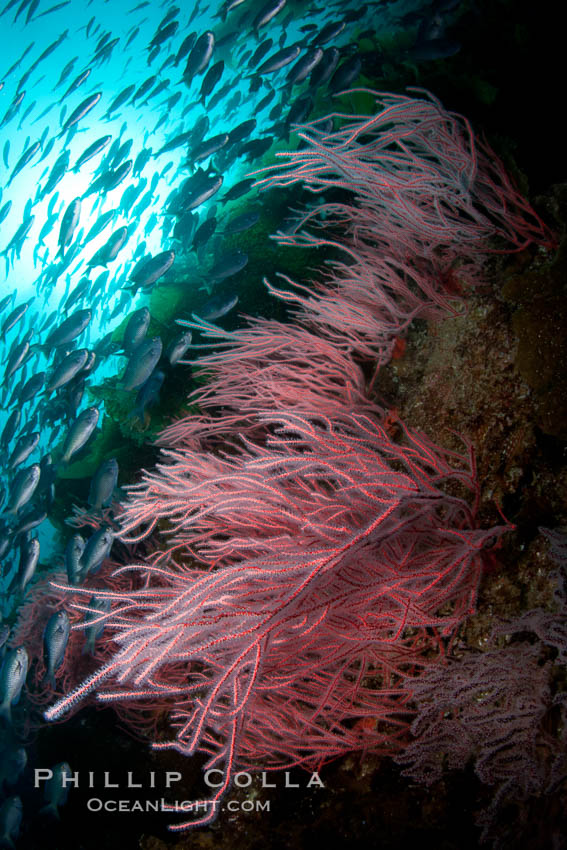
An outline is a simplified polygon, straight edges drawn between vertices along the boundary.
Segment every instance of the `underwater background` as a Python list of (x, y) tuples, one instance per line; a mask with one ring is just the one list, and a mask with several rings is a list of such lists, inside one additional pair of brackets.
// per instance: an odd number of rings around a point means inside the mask
[[(304, 847), (316, 837), (343, 846), (397, 848), (425, 840), (443, 847), (563, 847), (567, 762), (566, 462), (567, 417), (564, 231), (566, 203), (560, 93), (562, 41), (554, 6), (507, 0), (379, 0), (375, 2), (130, 2), (22, 0), (0, 8), (0, 340), (3, 375), (0, 397), (1, 670), (0, 675), (0, 845), (27, 848)], [(455, 572), (434, 580), (447, 592), (399, 627), (408, 658), (389, 661), (391, 678), (356, 660), (347, 674), (369, 690), (354, 710), (320, 722), (345, 744), (314, 743), (308, 725), (294, 725), (312, 698), (309, 682), (330, 693), (336, 679), (318, 677), (310, 643), (301, 652), (306, 671), (282, 715), (257, 710), (234, 731), (233, 754), (218, 748), (229, 727), (213, 719), (197, 746), (164, 747), (186, 718), (189, 727), (205, 701), (207, 653), (187, 663), (163, 650), (171, 665), (162, 679), (140, 670), (135, 706), (119, 695), (97, 704), (88, 682), (112, 657), (124, 634), (135, 634), (146, 606), (175, 598), (173, 576), (200, 583), (195, 560), (220, 573), (253, 556), (236, 549), (223, 561), (231, 536), (262, 534), (262, 514), (230, 527), (228, 499), (212, 538), (184, 536), (188, 522), (213, 498), (207, 484), (225, 478), (236, 457), (259, 465), (283, 427), (308, 456), (324, 439), (293, 419), (327, 355), (296, 340), (289, 384), (299, 403), (263, 436), (246, 407), (247, 392), (222, 395), (222, 359), (253, 344), (250, 327), (266, 328), (264, 377), (277, 373), (277, 327), (295, 328), (300, 302), (280, 294), (289, 282), (325, 281), (324, 268), (358, 267), (334, 239), (346, 218), (335, 211), (360, 202), (360, 187), (342, 160), (325, 160), (329, 182), (317, 185), (317, 161), (299, 157), (360, 121), (355, 143), (370, 150), (373, 130), (363, 122), (390, 104), (435, 124), (424, 102), (439, 104), (439, 116), (459, 114), (450, 132), (472, 131), (490, 174), (501, 209), (484, 200), (482, 241), (465, 243), (465, 230), (475, 216), (467, 206), (449, 251), (440, 240), (430, 254), (397, 261), (401, 293), (385, 299), (407, 310), (380, 349), (348, 330), (346, 312), (334, 309), (332, 334), (313, 320), (309, 331), (355, 362), (347, 393), (339, 363), (325, 390), (353, 403), (347, 414), (372, 421), (394, 478), (403, 468), (442, 505), (398, 558), (427, 554), (437, 566), (441, 545), (468, 535), (469, 554), (452, 554)], [(233, 782), (206, 825), (189, 827), (192, 818), (146, 806), (147, 800), (188, 801), (211, 796), (203, 781), (203, 764), (218, 765)], [(306, 491), (316, 479), (319, 517), (333, 485), (318, 466), (293, 485)], [(249, 692), (235, 676), (233, 700), (224, 693), (216, 711), (237, 715)], [(370, 619), (351, 603), (340, 621), (348, 640)], [(227, 604), (221, 593), (203, 600), (199, 622), (226, 634), (207, 606)], [(339, 410), (335, 422), (352, 450), (362, 439)], [(301, 238), (297, 221), (322, 205), (310, 240)], [(379, 719), (372, 692), (395, 694)], [(431, 280), (424, 306), (415, 301), (419, 275)], [(440, 170), (431, 130), (431, 152), (424, 154), (425, 169)], [(348, 242), (353, 252), (372, 244), (372, 230)], [(302, 628), (316, 635), (318, 620), (306, 609)], [(342, 535), (329, 512), (322, 536)], [(424, 586), (416, 584), (416, 611), (426, 607)], [(316, 288), (303, 291), (307, 312), (317, 300)], [(317, 648), (319, 658), (334, 655), (333, 641)], [(253, 590), (269, 606), (273, 587)], [(294, 532), (300, 541), (308, 523), (302, 514)], [(193, 675), (192, 696), (175, 699)], [(268, 378), (263, 404), (278, 396)], [(383, 133), (396, 133), (394, 117), (383, 121)], [(324, 401), (311, 412), (333, 418)], [(374, 461), (357, 458), (366, 475)], [(125, 665), (120, 683), (135, 681)]]

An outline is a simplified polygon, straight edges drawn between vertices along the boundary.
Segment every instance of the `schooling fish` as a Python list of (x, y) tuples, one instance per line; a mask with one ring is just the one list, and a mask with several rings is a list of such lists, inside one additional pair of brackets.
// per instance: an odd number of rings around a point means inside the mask
[(72, 772), (68, 762), (61, 762), (52, 769), (51, 775), (45, 784), (43, 796), (45, 804), (39, 811), (39, 815), (47, 815), (58, 820), (60, 819), (59, 808), (66, 803), (70, 786), (72, 782)]
[(89, 261), (87, 265), (91, 267), (100, 265), (105, 266), (116, 258), (119, 252), (124, 245), (128, 237), (128, 228), (124, 226), (113, 232), (105, 244), (98, 249)]
[(260, 75), (272, 73), (284, 67), (296, 59), (299, 55), (301, 48), (297, 44), (278, 51), (271, 56), (261, 65), (257, 69), (254, 73)]
[(219, 282), (238, 273), (248, 264), (248, 255), (240, 250), (237, 250), (222, 257), (212, 268), (209, 273), (210, 278), (215, 282)]
[(51, 349), (72, 342), (87, 326), (91, 320), (92, 314), (91, 309), (83, 309), (77, 311), (67, 318), (50, 333), (45, 343), (46, 349)]
[(11, 173), (10, 177), (7, 184), (8, 188), (14, 179), (33, 158), (40, 148), (40, 142), (36, 141), (26, 149), (19, 159)]
[(65, 464), (69, 463), (72, 458), (87, 442), (96, 428), (99, 418), (99, 410), (95, 407), (89, 407), (82, 411), (75, 420), (68, 431), (64, 446), (63, 455), (60, 463)]
[(44, 637), (44, 656), (46, 668), (46, 672), (43, 680), (43, 684), (55, 689), (56, 684), (55, 679), (55, 672), (61, 665), (63, 661), (67, 645), (70, 632), (70, 623), (68, 615), (65, 611), (61, 610), (52, 615), (49, 619), (45, 628)]
[(166, 350), (166, 357), (172, 367), (173, 366), (177, 365), (184, 356), (191, 344), (192, 338), (192, 331), (184, 331), (174, 338)]
[(257, 35), (260, 28), (270, 22), (286, 5), (286, 0), (269, 0), (263, 7), (256, 16), (254, 20), (253, 27)]
[(110, 135), (104, 135), (87, 147), (79, 157), (73, 168), (73, 172), (77, 173), (82, 166), (97, 154), (101, 152), (110, 143), (112, 136)]
[(78, 75), (73, 81), (62, 96), (58, 102), (59, 103), (63, 102), (67, 96), (77, 89), (87, 80), (90, 75), (92, 68), (87, 68)]
[(123, 388), (128, 391), (140, 388), (149, 377), (160, 359), (162, 351), (162, 340), (158, 337), (154, 337), (156, 338), (143, 340), (134, 350), (129, 358), (123, 378), (122, 377)]
[(106, 526), (101, 526), (98, 530), (93, 533), (86, 543), (84, 551), (80, 561), (81, 574), (83, 578), (96, 573), (110, 552), (114, 538), (114, 534), (110, 528)]
[(11, 724), (11, 706), (17, 703), (28, 672), (29, 660), (27, 650), (21, 646), (10, 650), (6, 653), (0, 674), (0, 716), (7, 724)]
[(148, 289), (168, 271), (174, 262), (175, 256), (175, 251), (169, 250), (160, 253), (144, 262), (142, 266), (131, 274), (129, 278), (136, 288), (141, 288)]
[(46, 392), (49, 393), (66, 385), (84, 368), (89, 358), (89, 351), (86, 349), (80, 349), (72, 351), (56, 366), (46, 387)]
[(80, 121), (98, 102), (102, 96), (102, 92), (96, 92), (84, 100), (79, 105), (71, 114), (65, 122), (59, 135), (59, 137), (63, 136), (69, 129)]
[(143, 307), (134, 312), (128, 320), (124, 333), (123, 345), (125, 353), (132, 353), (135, 349), (145, 337), (149, 326), (151, 316), (148, 307)]
[(40, 543), (38, 538), (35, 537), (22, 543), (20, 551), (20, 557), (18, 571), (14, 583), (19, 593), (23, 594), (34, 575), (40, 556)]
[(81, 202), (79, 198), (75, 198), (68, 206), (65, 212), (61, 223), (58, 242), (59, 248), (57, 256), (64, 257), (65, 248), (71, 243), (74, 233), (79, 221), (81, 208)]
[(39, 464), (32, 464), (31, 466), (18, 471), (13, 480), (10, 492), (10, 496), (6, 512), (15, 516), (22, 507), (27, 504), (32, 497), (38, 485), (40, 476), (40, 468)]
[(4, 116), (0, 124), (0, 128), (1, 128), (10, 122), (15, 117), (24, 98), (26, 93), (24, 89), (23, 91), (16, 92), (16, 94)]
[(239, 299), (237, 295), (225, 296), (227, 295), (216, 295), (209, 299), (200, 311), (199, 316), (193, 314), (194, 319), (202, 318), (206, 321), (213, 321), (226, 315), (237, 304)]
[(116, 458), (111, 458), (102, 462), (93, 476), (91, 482), (89, 496), (89, 503), (92, 508), (99, 510), (110, 505), (117, 483), (119, 468)]
[(65, 553), (65, 564), (68, 581), (70, 585), (75, 586), (81, 583), (81, 579), (80, 560), (84, 551), (85, 545), (85, 541), (80, 534), (76, 534), (71, 537), (66, 546)]
[(189, 55), (183, 75), (183, 80), (188, 87), (195, 75), (204, 71), (208, 64), (213, 53), (215, 42), (214, 34), (210, 31), (206, 31), (196, 41)]
[(43, 198), (52, 192), (60, 181), (62, 180), (69, 166), (70, 154), (69, 150), (64, 150), (57, 159), (41, 192), (41, 198)]

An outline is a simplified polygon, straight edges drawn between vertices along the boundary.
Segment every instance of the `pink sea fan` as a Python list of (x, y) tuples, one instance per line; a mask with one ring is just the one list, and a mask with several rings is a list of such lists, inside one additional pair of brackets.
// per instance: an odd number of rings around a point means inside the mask
[(426, 99), (355, 89), (373, 95), (381, 108), (375, 116), (332, 114), (341, 121), (340, 129), (330, 133), (321, 131), (322, 119), (300, 126), (298, 136), (307, 143), (304, 149), (276, 154), (289, 162), (267, 168), (268, 174), (259, 184), (267, 188), (303, 182), (315, 194), (338, 185), (353, 194), (353, 202), (321, 204), (301, 217), (291, 234), (277, 234), (282, 242), (294, 242), (295, 235), (307, 225), (336, 226), (355, 247), (364, 244), (385, 257), (425, 258), (435, 267), (446, 269), (454, 262), (466, 259), (479, 269), (487, 252), (488, 241), (498, 236), (505, 250), (519, 250), (534, 242), (550, 247), (556, 244), (553, 235), (528, 203), (514, 187), (500, 160), (486, 143), (478, 140), (466, 118), (448, 111), (431, 95)]
[(213, 341), (202, 346), (205, 350), (214, 346), (214, 351), (200, 357), (196, 363), (207, 373), (207, 382), (189, 397), (188, 402), (197, 404), (203, 415), (190, 414), (169, 425), (159, 437), (158, 445), (170, 447), (184, 446), (195, 448), (215, 442), (226, 442), (227, 437), (244, 434), (250, 436), (265, 432), (265, 426), (258, 413), (267, 409), (302, 413), (316, 410), (328, 416), (347, 411), (372, 413), (380, 417), (383, 413), (381, 406), (367, 398), (365, 377), (361, 368), (345, 350), (321, 334), (316, 334), (298, 324), (284, 324), (275, 320), (248, 318), (248, 326), (229, 332), (201, 320), (179, 322), (184, 325), (201, 331), (203, 337)]
[[(208, 766), (222, 769), (226, 779), (198, 824), (211, 819), (235, 769), (242, 767), (316, 766), (353, 749), (395, 752), (407, 727), (403, 680), (424, 665), (423, 648), (442, 646), (434, 634), (449, 634), (474, 608), (480, 569), (480, 549), (502, 529), (474, 530), (473, 508), (462, 496), (448, 493), (447, 484), (476, 493), (470, 458), (441, 450), (423, 437), (406, 430), (404, 445), (396, 443), (368, 416), (347, 414), (334, 418), (265, 413), (260, 417), (271, 434), (265, 445), (246, 440), (240, 452), (215, 456), (184, 449), (163, 452), (168, 460), (133, 489), (123, 517), (122, 539), (134, 543), (166, 519), (170, 530), (167, 550), (156, 552), (151, 564), (121, 568), (140, 571), (148, 578), (147, 588), (118, 595), (108, 626), (114, 630), (115, 654), (96, 673), (46, 712), (47, 719), (57, 718), (94, 689), (100, 701), (176, 698), (170, 718), (176, 738), (154, 744), (159, 749), (172, 748), (189, 755), (198, 751), (209, 755)], [(214, 571), (185, 566), (188, 554), (208, 567)]]

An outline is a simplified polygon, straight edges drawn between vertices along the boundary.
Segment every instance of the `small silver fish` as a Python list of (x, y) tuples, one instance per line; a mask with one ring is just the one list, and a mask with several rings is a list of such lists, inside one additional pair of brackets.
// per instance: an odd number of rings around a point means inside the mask
[(21, 646), (10, 650), (6, 653), (0, 674), (0, 716), (7, 724), (11, 724), (11, 707), (18, 702), (23, 685), (27, 675), (29, 664), (29, 658), (26, 648)]
[(65, 652), (67, 645), (70, 632), (70, 622), (66, 611), (58, 611), (51, 616), (47, 623), (44, 634), (44, 656), (46, 664), (46, 673), (43, 680), (43, 684), (55, 689), (55, 673), (63, 661)]

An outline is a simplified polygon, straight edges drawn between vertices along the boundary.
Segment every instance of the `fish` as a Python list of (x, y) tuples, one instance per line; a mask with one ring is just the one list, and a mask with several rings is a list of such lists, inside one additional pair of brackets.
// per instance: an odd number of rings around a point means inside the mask
[(461, 43), (455, 40), (444, 37), (438, 37), (425, 40), (420, 40), (408, 51), (407, 56), (410, 61), (418, 63), (437, 60), (451, 57), (457, 54), (461, 49)]
[(119, 252), (126, 242), (128, 237), (128, 228), (124, 226), (114, 231), (103, 246), (97, 250), (87, 264), (90, 268), (99, 265), (105, 266), (116, 258)]
[(89, 611), (85, 615), (85, 622), (93, 623), (89, 627), (85, 629), (85, 645), (83, 649), (83, 653), (94, 654), (96, 641), (100, 636), (104, 629), (106, 618), (104, 615), (109, 614), (111, 610), (111, 600), (107, 597), (98, 597), (93, 595), (90, 600), (88, 605)]
[(143, 148), (137, 156), (134, 162), (133, 166), (132, 173), (134, 177), (138, 177), (141, 173), (149, 161), (152, 156), (152, 148)]
[(159, 47), (166, 41), (174, 36), (179, 26), (178, 21), (170, 21), (164, 26), (160, 26), (153, 37), (147, 49), (150, 50), (155, 47)]
[(140, 26), (139, 28), (138, 26), (133, 29), (129, 35), (125, 44), (125, 49), (129, 47), (129, 46), (135, 39), (138, 35), (140, 31)]
[(40, 142), (37, 141), (25, 149), (20, 158), (14, 167), (11, 173), (8, 181), (6, 185), (9, 187), (15, 178), (33, 158), (40, 148)]
[(109, 210), (98, 217), (93, 225), (84, 238), (83, 242), (85, 245), (99, 235), (117, 215), (118, 210)]
[(49, 687), (54, 690), (56, 686), (55, 674), (63, 662), (70, 632), (70, 623), (68, 615), (64, 610), (60, 610), (51, 615), (45, 627), (43, 644), (44, 648), (44, 658), (46, 670), (42, 684)]
[[(17, 784), (22, 774), (26, 767), (28, 759), (26, 750), (23, 746), (13, 750), (11, 746), (4, 748), (0, 755), (1, 772), (0, 777), (0, 790), (4, 784), (9, 786), (13, 786)], [(10, 628), (3, 626), (2, 629), (7, 631), (6, 638), (10, 635)]]
[(120, 42), (120, 37), (116, 37), (107, 43), (103, 44), (101, 48), (97, 51), (95, 53), (92, 60), (92, 64), (96, 66), (101, 64), (104, 62), (108, 62), (116, 45)]
[(336, 94), (343, 90), (348, 88), (353, 84), (360, 74), (362, 69), (361, 57), (355, 54), (343, 62), (335, 71), (328, 85), (329, 91)]
[(142, 307), (133, 313), (126, 324), (123, 341), (123, 348), (126, 353), (132, 353), (136, 347), (140, 344), (145, 337), (150, 323), (150, 310), (146, 307)]
[(59, 249), (57, 256), (64, 257), (65, 248), (71, 243), (74, 233), (79, 222), (81, 209), (81, 199), (75, 198), (68, 206), (65, 212), (61, 223), (58, 241)]
[(205, 100), (211, 93), (223, 74), (225, 65), (224, 61), (221, 59), (208, 69), (203, 79), (200, 90), (200, 96), (203, 106), (205, 106)]
[(148, 289), (156, 283), (171, 267), (175, 259), (175, 251), (169, 250), (160, 253), (146, 261), (140, 269), (130, 275), (129, 280), (138, 288)]
[(224, 235), (233, 235), (247, 230), (253, 227), (260, 220), (260, 213), (257, 211), (252, 211), (250, 212), (246, 212), (234, 217), (224, 226)]
[(206, 219), (197, 229), (194, 234), (191, 247), (194, 251), (206, 244), (216, 230), (217, 220), (213, 215), (213, 217)]
[(254, 131), (257, 125), (257, 122), (255, 118), (251, 118), (242, 122), (232, 129), (228, 134), (229, 138), (228, 142), (230, 145), (234, 145), (246, 138)]
[(16, 93), (8, 109), (0, 122), (0, 129), (12, 121), (17, 114), (26, 94), (25, 89)]
[(18, 512), (29, 502), (35, 492), (39, 483), (40, 473), (40, 466), (36, 463), (26, 468), (18, 470), (11, 484), (9, 500), (5, 513), (17, 516)]
[(32, 537), (31, 539), (23, 541), (20, 548), (20, 559), (17, 574), (14, 581), (19, 593), (23, 594), (26, 590), (27, 586), (34, 576), (40, 555), (40, 540), (36, 537)]
[(162, 342), (160, 336), (149, 339), (144, 339), (132, 352), (129, 358), (122, 380), (123, 389), (129, 391), (140, 388), (149, 377), (161, 357), (162, 351)]
[(79, 168), (99, 153), (102, 152), (112, 139), (112, 135), (104, 135), (88, 146), (78, 158), (73, 168), (74, 173), (78, 173)]
[(0, 209), (0, 224), (6, 219), (11, 209), (12, 205), (12, 200), (8, 200)]
[(45, 342), (45, 346), (48, 350), (68, 344), (78, 337), (91, 321), (93, 312), (89, 309), (82, 309), (75, 312), (50, 332)]
[(220, 8), (215, 15), (215, 17), (220, 17), (223, 22), (225, 22), (228, 14), (232, 11), (240, 6), (246, 0), (225, 0)]
[(130, 101), (133, 105), (139, 99), (145, 95), (153, 86), (157, 80), (157, 75), (152, 75), (143, 82), (134, 92)]
[(73, 775), (70, 767), (67, 762), (61, 762), (53, 767), (51, 774), (43, 787), (43, 793), (44, 805), (39, 812), (40, 815), (47, 815), (58, 820), (60, 819), (59, 808), (66, 804), (69, 788), (73, 781)]
[(155, 369), (139, 389), (136, 396), (135, 405), (128, 418), (131, 419), (138, 419), (145, 423), (147, 408), (154, 406), (159, 400), (159, 394), (166, 374), (161, 370)]
[(44, 11), (37, 15), (37, 19), (42, 18), (40, 17), (46, 16), (62, 9), (71, 4), (71, 0), (63, 0), (63, 2), (60, 2), (50, 7)]
[(319, 63), (323, 57), (323, 50), (319, 47), (314, 47), (306, 53), (295, 63), (286, 76), (286, 85), (291, 86), (296, 85), (304, 81)]
[(67, 89), (58, 102), (59, 104), (63, 102), (72, 92), (76, 90), (84, 84), (89, 77), (92, 71), (92, 68), (87, 68), (78, 75), (74, 79)]
[(180, 333), (173, 339), (167, 348), (165, 355), (171, 366), (176, 366), (181, 361), (192, 342), (192, 332), (189, 330)]
[(173, 201), (173, 207), (172, 212), (179, 216), (196, 208), (215, 195), (220, 189), (223, 183), (223, 176), (214, 174), (209, 176), (203, 172), (199, 171), (187, 180)]
[(244, 179), (234, 184), (224, 195), (221, 200), (223, 204), (229, 201), (235, 200), (247, 193), (253, 187), (256, 182), (255, 178), (244, 178)]
[(19, 437), (8, 461), (8, 468), (12, 470), (26, 461), (38, 445), (40, 437), (40, 433), (36, 432), (31, 434), (26, 434)]
[(22, 387), (18, 396), (18, 402), (20, 406), (33, 399), (43, 388), (45, 380), (45, 371), (41, 371), (33, 374), (27, 382)]
[(114, 538), (114, 534), (108, 526), (103, 525), (90, 536), (86, 543), (85, 548), (80, 560), (80, 568), (82, 577), (95, 574), (99, 570), (102, 563), (108, 556), (111, 550)]
[(69, 429), (65, 440), (61, 462), (62, 466), (68, 464), (71, 460), (86, 444), (92, 435), (98, 423), (100, 415), (99, 409), (93, 406), (85, 409), (78, 415)]
[(192, 140), (193, 132), (192, 130), (177, 135), (164, 144), (153, 156), (158, 157), (164, 153), (169, 152), (188, 143)]
[(273, 45), (273, 41), (271, 38), (267, 38), (259, 45), (254, 53), (248, 62), (248, 68), (251, 70), (258, 65), (258, 64), (267, 54)]
[(69, 585), (74, 586), (79, 585), (82, 579), (80, 564), (80, 560), (84, 551), (85, 545), (85, 540), (79, 533), (72, 535), (67, 544), (65, 550), (65, 565), (67, 577)]
[(10, 351), (3, 379), (5, 385), (8, 380), (24, 363), (27, 359), (30, 351), (30, 345), (27, 340), (23, 340), (20, 342), (15, 344)]
[(318, 46), (325, 44), (339, 36), (344, 30), (346, 26), (346, 22), (342, 19), (341, 21), (331, 22), (327, 24), (319, 31), (317, 33), (312, 40), (312, 44)]
[(223, 256), (211, 269), (208, 276), (215, 282), (219, 282), (227, 278), (236, 274), (244, 268), (248, 262), (248, 254), (239, 250), (237, 250)]
[(192, 32), (187, 36), (186, 36), (179, 48), (174, 58), (174, 66), (177, 67), (182, 60), (187, 56), (193, 47), (195, 43), (197, 36), (196, 32)]
[(257, 14), (253, 23), (253, 27), (257, 35), (260, 28), (268, 24), (286, 5), (286, 0), (268, 0), (268, 1)]
[(109, 506), (112, 500), (113, 494), (116, 488), (119, 469), (116, 458), (111, 458), (102, 462), (93, 476), (91, 480), (89, 495), (89, 505), (96, 510)]
[(274, 73), (292, 62), (298, 57), (301, 50), (300, 45), (294, 45), (282, 49), (273, 54), (258, 67), (254, 73), (256, 75), (262, 75)]
[(27, 651), (22, 645), (16, 648), (9, 649), (5, 656), (0, 673), (0, 717), (7, 725), (11, 725), (12, 720), (11, 709), (18, 702), (22, 688), (26, 680), (29, 664), (29, 659)]
[(21, 823), (23, 815), (23, 806), (20, 796), (14, 795), (5, 799), (0, 810), (0, 841), (4, 846), (14, 850), (16, 842), (19, 836)]
[(89, 357), (89, 351), (86, 349), (78, 349), (69, 353), (63, 359), (54, 369), (50, 379), (47, 383), (46, 392), (50, 393), (64, 386), (74, 379), (77, 375), (85, 366)]
[(52, 193), (55, 188), (63, 178), (68, 168), (70, 159), (70, 153), (68, 150), (64, 150), (57, 159), (41, 192), (41, 199)]
[(61, 138), (69, 129), (75, 125), (97, 105), (103, 93), (99, 91), (89, 96), (80, 103), (65, 122), (59, 135)]
[[(21, 412), (19, 408), (16, 408), (7, 419), (2, 431), (0, 438), (0, 448), (1, 446), (5, 451), (18, 429), (21, 417)], [(29, 343), (27, 343), (27, 344), (29, 348)]]
[(33, 300), (31, 299), (18, 305), (10, 312), (10, 313), (2, 323), (1, 332), (2, 337), (5, 337), (8, 333), (16, 324), (22, 320)]
[(189, 158), (194, 163), (200, 162), (216, 153), (228, 144), (229, 140), (229, 134), (225, 133), (221, 133), (202, 142), (195, 148), (191, 152)]
[(145, 99), (142, 105), (148, 104), (150, 100), (154, 98), (170, 87), (170, 79), (162, 79), (150, 92)]
[(338, 49), (334, 47), (330, 47), (325, 49), (320, 60), (311, 72), (309, 82), (310, 88), (315, 89), (328, 83), (336, 70), (340, 57), (340, 53)]
[(213, 32), (206, 30), (196, 41), (189, 54), (183, 74), (183, 80), (188, 87), (191, 84), (193, 77), (207, 68), (213, 52), (215, 43), (215, 38)]
[(206, 321), (214, 321), (222, 317), (235, 307), (239, 299), (238, 295), (223, 295), (219, 294), (211, 297), (199, 311), (199, 315), (193, 313), (193, 319), (197, 320), (202, 319)]

